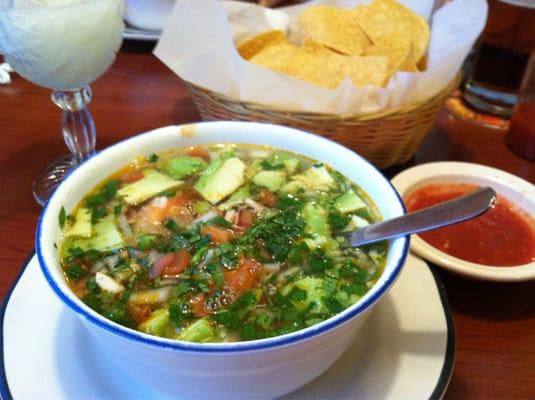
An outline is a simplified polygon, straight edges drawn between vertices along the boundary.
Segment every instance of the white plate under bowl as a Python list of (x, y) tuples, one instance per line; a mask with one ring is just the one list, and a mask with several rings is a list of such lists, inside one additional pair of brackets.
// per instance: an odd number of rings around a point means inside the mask
[[(441, 399), (452, 375), (455, 350), (455, 331), (444, 289), (437, 275), (421, 259), (409, 255), (400, 276), (393, 287), (377, 306), (346, 353), (325, 373), (297, 391), (285, 396), (285, 400), (310, 399), (364, 400), (397, 399)], [(101, 352), (84, 326), (59, 300), (50, 290), (34, 255), (21, 269), (21, 275), (6, 297), (0, 310), (0, 398), (22, 400), (45, 399), (64, 400), (70, 399), (83, 400), (95, 399), (104, 400), (171, 400), (170, 397), (130, 379), (112, 364), (107, 356)]]
[(161, 35), (161, 31), (155, 31), (138, 28), (130, 25), (126, 22), (125, 28), (123, 32), (123, 38), (130, 40), (150, 42), (156, 42)]
[[(431, 183), (468, 183), (483, 186), (490, 186), (499, 194), (511, 201), (530, 215), (535, 219), (535, 186), (528, 182), (516, 176), (501, 170), (477, 164), (461, 162), (436, 162), (419, 165), (403, 171), (392, 179), (392, 183), (399, 193), (403, 197), (418, 188)], [(469, 262), (449, 255), (433, 247), (415, 234), (411, 239), (411, 250), (427, 260), (458, 274), (472, 278), (483, 280), (511, 282), (535, 279), (535, 262), (518, 266), (508, 267), (490, 266)]]

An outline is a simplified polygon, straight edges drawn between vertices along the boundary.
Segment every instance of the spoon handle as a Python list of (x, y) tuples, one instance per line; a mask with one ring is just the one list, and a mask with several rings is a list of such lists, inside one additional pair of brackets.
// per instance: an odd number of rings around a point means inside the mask
[(456, 223), (476, 217), (487, 211), (494, 204), (496, 197), (496, 193), (491, 187), (485, 187), (453, 200), (447, 201), (419, 211), (411, 213), (386, 221), (370, 225), (359, 230), (350, 233), (349, 242), (351, 246), (357, 246), (382, 240), (434, 229)]

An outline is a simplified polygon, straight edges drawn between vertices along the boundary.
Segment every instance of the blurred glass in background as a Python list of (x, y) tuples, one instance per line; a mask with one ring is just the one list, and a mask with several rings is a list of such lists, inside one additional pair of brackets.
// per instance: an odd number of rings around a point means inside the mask
[(490, 114), (509, 118), (517, 101), (517, 96), (530, 54), (535, 48), (535, 0), (488, 0), (489, 6), (489, 13), (486, 27), (475, 49), (472, 60), (472, 69), (464, 86), (463, 95), (465, 101), (476, 110)]
[(518, 102), (514, 109), (509, 129), (505, 137), (505, 141), (508, 147), (514, 152), (522, 157), (532, 161), (535, 160), (535, 51), (533, 51), (529, 60), (518, 96)]

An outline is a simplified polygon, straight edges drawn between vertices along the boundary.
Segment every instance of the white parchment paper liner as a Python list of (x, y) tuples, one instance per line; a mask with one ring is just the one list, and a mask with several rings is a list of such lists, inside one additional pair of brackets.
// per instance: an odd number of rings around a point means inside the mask
[(367, 86), (356, 88), (347, 77), (336, 89), (324, 89), (248, 62), (241, 58), (235, 49), (235, 44), (261, 31), (279, 29), (286, 31), (291, 37), (297, 16), (303, 8), (315, 4), (326, 4), (344, 7), (354, 7), (358, 4), (368, 2), (361, 0), (319, 0), (296, 6), (273, 10), (241, 2), (210, 0), (179, 0), (170, 16), (154, 53), (162, 61), (182, 79), (202, 87), (242, 101), (262, 104), (269, 108), (306, 112), (360, 115), (423, 101), (443, 89), (457, 74), (476, 39), (484, 28), (487, 14), (487, 4), (485, 0), (453, 0), (432, 14), (433, 0), (399, 0), (404, 4), (427, 19), (431, 25), (431, 37), (428, 54), (428, 66), (426, 71), (417, 73), (398, 72), (392, 76), (386, 87)]

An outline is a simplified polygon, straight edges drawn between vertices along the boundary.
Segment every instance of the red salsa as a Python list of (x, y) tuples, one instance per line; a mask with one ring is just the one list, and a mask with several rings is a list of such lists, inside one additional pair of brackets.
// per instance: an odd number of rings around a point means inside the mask
[[(496, 203), (488, 212), (474, 219), (457, 224), (420, 234), (421, 238), (438, 249), (452, 256), (468, 261), (480, 264), (496, 266), (514, 266), (529, 263), (535, 260), (535, 220), (502, 196), (498, 196)], [(413, 191), (404, 199), (409, 212), (432, 206), (439, 203), (459, 197), (476, 189), (476, 185), (452, 183), (454, 184), (430, 184)]]

